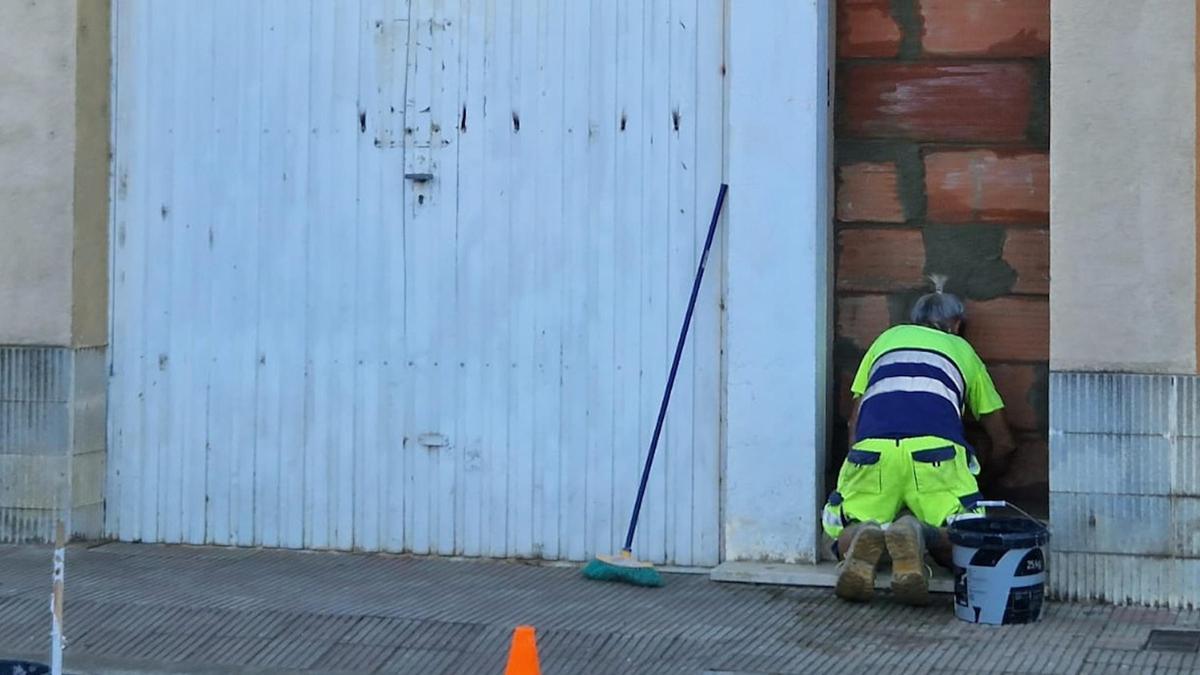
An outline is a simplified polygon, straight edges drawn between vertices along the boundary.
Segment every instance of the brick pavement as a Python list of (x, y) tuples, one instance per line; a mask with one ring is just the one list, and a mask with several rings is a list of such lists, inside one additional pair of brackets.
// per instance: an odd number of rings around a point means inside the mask
[[(95, 547), (73, 547), (68, 554), (67, 601), (68, 667), (75, 673), (337, 672), (502, 673), (511, 627), (523, 622), (536, 626), (544, 673), (879, 673), (904, 671), (994, 673), (1184, 673), (1200, 669), (1200, 654), (1144, 650), (1150, 629), (1200, 627), (1200, 612), (1055, 604), (1038, 625), (995, 628), (967, 625), (954, 620), (949, 595), (924, 610), (898, 606), (885, 594), (866, 607), (839, 603), (827, 589), (789, 588), (714, 583), (702, 575), (673, 574), (661, 590), (584, 581), (576, 569), (505, 562), (457, 561), (393, 556), (109, 544)], [(50, 555), (44, 547), (0, 547), (0, 656), (35, 657), (46, 642)]]

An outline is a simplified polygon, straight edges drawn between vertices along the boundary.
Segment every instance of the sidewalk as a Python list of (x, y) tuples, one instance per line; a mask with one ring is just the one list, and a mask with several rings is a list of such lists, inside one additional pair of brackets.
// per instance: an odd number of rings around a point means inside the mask
[[(502, 673), (512, 627), (523, 622), (537, 627), (543, 673), (885, 673), (889, 672), (1052, 673), (1186, 673), (1200, 668), (1200, 654), (1143, 650), (1151, 628), (1200, 628), (1200, 613), (1147, 609), (1053, 604), (1039, 625), (996, 628), (969, 626), (954, 619), (949, 596), (940, 595), (934, 607), (914, 609), (894, 605), (885, 593), (866, 607), (837, 602), (828, 589), (785, 588), (716, 583), (701, 575), (668, 575), (666, 588), (646, 589), (584, 581), (576, 569), (497, 562), (468, 562), (388, 556), (108, 544), (94, 548), (74, 547), (68, 552), (66, 629), (70, 644), (66, 663), (72, 672), (104, 673), (319, 672)], [(44, 657), (48, 631), (50, 552), (42, 547), (0, 547), (0, 657)]]

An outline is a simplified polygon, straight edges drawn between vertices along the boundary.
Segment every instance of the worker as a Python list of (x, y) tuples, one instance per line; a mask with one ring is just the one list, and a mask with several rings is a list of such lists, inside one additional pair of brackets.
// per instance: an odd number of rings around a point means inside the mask
[(845, 600), (865, 602), (873, 595), (876, 569), (885, 549), (892, 561), (892, 591), (899, 600), (911, 605), (927, 605), (929, 571), (924, 562), (926, 549), (940, 566), (951, 566), (951, 548), (945, 527), (952, 518), (981, 516), (977, 503), (982, 500), (976, 478), (982, 468), (965, 437), (962, 416), (966, 407), (980, 420), (992, 443), (987, 470), (992, 476), (1004, 475), (1015, 449), (1003, 412), (1003, 403), (984, 365), (972, 346), (960, 336), (967, 315), (961, 299), (944, 291), (945, 277), (932, 277), (936, 290), (918, 299), (911, 312), (911, 323), (890, 328), (877, 338), (864, 356), (851, 387), (855, 400), (850, 422), (850, 449), (822, 515), (824, 529), (841, 561), (835, 592)]

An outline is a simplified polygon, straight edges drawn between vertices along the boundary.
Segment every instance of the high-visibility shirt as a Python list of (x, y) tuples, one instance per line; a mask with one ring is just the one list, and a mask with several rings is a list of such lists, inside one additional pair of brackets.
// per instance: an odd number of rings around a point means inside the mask
[(1003, 403), (982, 361), (968, 342), (961, 337), (932, 328), (914, 325), (900, 325), (888, 329), (874, 341), (861, 363), (851, 388), (854, 395), (861, 400), (855, 436), (856, 440), (871, 438), (896, 439), (926, 436), (936, 436), (968, 447), (962, 422), (963, 411), (967, 406), (977, 418), (1003, 408)]

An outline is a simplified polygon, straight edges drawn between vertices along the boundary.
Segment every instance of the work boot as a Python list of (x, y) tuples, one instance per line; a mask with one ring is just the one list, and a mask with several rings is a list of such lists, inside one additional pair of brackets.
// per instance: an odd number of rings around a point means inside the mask
[(907, 515), (898, 519), (889, 526), (885, 536), (887, 549), (892, 560), (892, 588), (896, 597), (903, 603), (916, 606), (923, 606), (929, 603), (927, 568), (924, 561), (925, 548), (921, 523), (913, 516)]
[(883, 531), (877, 523), (870, 522), (851, 525), (856, 529), (841, 563), (835, 589), (836, 595), (845, 600), (856, 602), (865, 602), (870, 600), (873, 594), (875, 583), (875, 572), (885, 546), (885, 539)]

